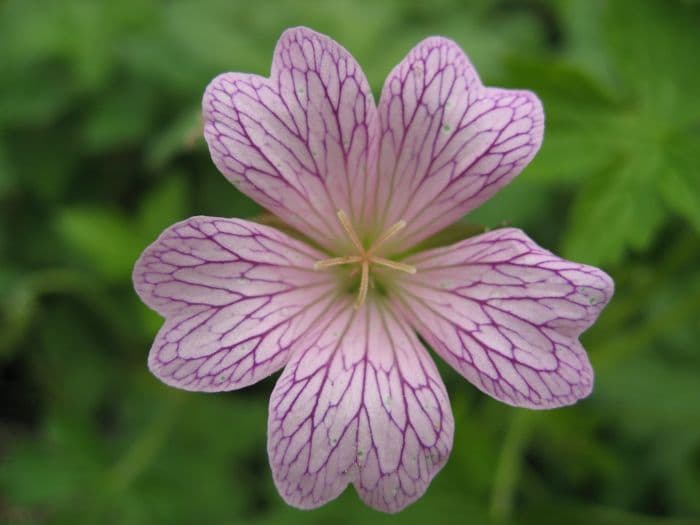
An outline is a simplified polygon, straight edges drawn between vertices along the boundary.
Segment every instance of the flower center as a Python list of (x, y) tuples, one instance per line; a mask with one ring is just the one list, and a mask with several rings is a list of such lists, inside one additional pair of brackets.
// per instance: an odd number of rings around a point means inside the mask
[(375, 240), (369, 248), (365, 249), (347, 215), (344, 211), (338, 210), (337, 215), (340, 222), (356, 250), (358, 254), (337, 257), (321, 260), (314, 264), (314, 270), (326, 269), (330, 267), (349, 264), (359, 264), (361, 273), (359, 291), (354, 307), (359, 308), (365, 301), (368, 293), (370, 268), (372, 264), (415, 275), (416, 270), (414, 266), (394, 261), (375, 255), (376, 251), (393, 236), (406, 227), (406, 222), (401, 220), (394, 224)]

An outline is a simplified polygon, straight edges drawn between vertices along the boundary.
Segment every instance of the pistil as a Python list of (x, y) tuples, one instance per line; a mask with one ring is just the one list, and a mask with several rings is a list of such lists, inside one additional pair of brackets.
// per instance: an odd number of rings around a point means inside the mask
[(342, 226), (358, 254), (335, 257), (318, 261), (314, 265), (314, 269), (319, 270), (341, 265), (360, 263), (361, 267), (360, 285), (357, 298), (355, 302), (355, 308), (359, 308), (365, 302), (369, 287), (370, 264), (374, 264), (395, 270), (415, 275), (417, 269), (413, 266), (374, 255), (377, 250), (400, 231), (406, 227), (406, 222), (402, 219), (391, 226), (375, 240), (369, 248), (365, 249), (348, 216), (343, 210), (338, 210), (337, 215)]

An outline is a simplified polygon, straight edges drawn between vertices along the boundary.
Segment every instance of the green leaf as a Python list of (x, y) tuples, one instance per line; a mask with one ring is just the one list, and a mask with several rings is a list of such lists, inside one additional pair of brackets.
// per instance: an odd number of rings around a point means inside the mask
[(570, 219), (568, 232), (563, 244), (564, 257), (591, 264), (617, 263), (623, 256), (628, 246), (639, 251), (648, 248), (664, 219), (664, 211), (656, 192), (656, 178), (658, 174), (660, 159), (653, 154), (631, 158), (618, 169), (603, 170), (592, 178), (574, 203)]
[(536, 180), (532, 180), (531, 174), (533, 170), (528, 167), (521, 175), (478, 208), (466, 216), (467, 221), (472, 224), (483, 224), (489, 229), (507, 226), (526, 228), (534, 224), (541, 215), (542, 209), (546, 208), (550, 197), (547, 187)]
[(574, 64), (558, 59), (526, 58), (511, 58), (508, 62), (509, 83), (526, 86), (542, 99), (546, 119), (545, 134), (542, 146), (525, 175), (540, 181), (574, 181), (609, 164), (619, 146), (618, 134), (610, 124), (616, 113), (615, 98), (588, 73)]
[(693, 518), (682, 518), (649, 516), (641, 513), (635, 513), (612, 507), (599, 505), (568, 504), (564, 501), (558, 500), (552, 504), (536, 505), (526, 509), (522, 514), (522, 518), (516, 522), (520, 525), (540, 525), (545, 523), (575, 525), (697, 525), (697, 520)]
[(28, 440), (17, 447), (14, 454), (0, 465), (0, 485), (4, 494), (8, 495), (12, 501), (23, 504), (35, 504), (48, 505), (54, 508), (64, 505), (76, 494), (77, 487), (91, 487), (99, 475), (99, 442), (81, 419), (65, 414), (52, 414), (47, 417), (45, 427), (42, 431), (42, 439)]
[(556, 119), (561, 118), (562, 111), (566, 116), (574, 115), (580, 118), (591, 110), (597, 111), (614, 109), (616, 100), (615, 96), (581, 65), (564, 60), (558, 57), (518, 57), (510, 56), (506, 63), (508, 75), (513, 78), (512, 82), (519, 82), (538, 94), (545, 102), (545, 109), (554, 109), (552, 117)]
[[(65, 71), (54, 65), (39, 65), (33, 67), (24, 64), (20, 67), (12, 68), (8, 65), (0, 74), (0, 130), (12, 126), (32, 124), (48, 124), (54, 121), (58, 116), (70, 104), (70, 99), (74, 94), (74, 87), (67, 80)], [(42, 74), (36, 73), (40, 69)]]
[(17, 132), (7, 135), (7, 154), (10, 167), (16, 180), (23, 190), (39, 198), (45, 205), (49, 206), (59, 201), (65, 196), (69, 186), (76, 174), (79, 163), (78, 155), (68, 154), (73, 151), (75, 140), (70, 131), (66, 130), (58, 135), (55, 131), (42, 129), (29, 132)]
[(186, 182), (183, 176), (172, 174), (164, 177), (164, 182), (154, 188), (141, 202), (139, 216), (140, 230), (142, 237), (150, 242), (156, 238), (164, 229), (174, 223), (185, 219), (186, 211), (188, 207), (188, 196)]
[(63, 210), (58, 217), (57, 226), (59, 231), (69, 245), (74, 247), (79, 255), (83, 256), (83, 262), (78, 262), (79, 265), (96, 272), (109, 280), (122, 282), (129, 279), (133, 265), (143, 247), (140, 235), (135, 234), (134, 226), (122, 215), (114, 211), (97, 208), (73, 208)]
[(570, 90), (570, 82), (561, 82), (563, 77), (575, 78), (571, 71), (536, 71), (532, 76), (539, 76), (548, 117), (547, 133), (541, 154), (533, 163), (533, 171), (545, 178), (574, 172), (583, 184), (581, 195), (576, 200), (565, 245), (567, 256), (583, 258), (590, 262), (616, 262), (628, 249), (639, 250), (649, 247), (655, 234), (669, 217), (663, 202), (697, 226), (699, 222), (697, 167), (699, 163), (697, 138), (691, 140), (690, 130), (697, 130), (700, 123), (700, 105), (696, 94), (700, 87), (700, 71), (695, 63), (700, 10), (676, 1), (628, 0), (605, 3), (569, 0), (560, 4), (570, 35), (570, 56), (583, 70), (593, 72), (601, 84), (615, 90), (608, 108), (590, 103), (596, 99), (594, 89)]
[(129, 144), (135, 144), (147, 134), (153, 118), (153, 92), (140, 85), (129, 84), (114, 86), (99, 99), (89, 111), (83, 128), (84, 140), (88, 148), (94, 152), (99, 152)]
[(0, 333), (4, 334), (0, 342), (0, 359), (6, 359), (12, 356), (17, 344), (24, 336), (30, 325), (33, 312), (36, 306), (35, 296), (30, 288), (18, 272), (8, 268), (3, 268), (0, 272)]
[(167, 127), (165, 131), (155, 137), (148, 147), (146, 163), (152, 169), (160, 169), (175, 156), (181, 152), (193, 150), (198, 144), (203, 143), (201, 109), (197, 107), (183, 112), (171, 123)]
[(661, 174), (659, 182), (659, 189), (669, 207), (681, 215), (700, 233), (700, 131), (673, 134), (667, 142), (664, 150), (667, 158), (667, 167)]
[[(634, 435), (647, 434), (654, 434), (661, 425), (664, 429), (689, 430), (688, 424), (699, 430), (700, 414), (696, 409), (700, 404), (700, 391), (697, 387), (697, 378), (695, 370), (689, 370), (685, 367), (666, 363), (662, 356), (650, 354), (635, 355), (612, 370), (604, 371), (599, 388), (598, 401), (604, 405), (604, 410), (613, 416), (613, 412), (623, 411), (626, 415), (625, 421), (621, 423), (623, 427), (630, 429)], [(655, 389), (639, 389), (634, 386), (640, 383), (657, 385)]]
[(685, 119), (690, 112), (698, 116), (697, 92), (700, 88), (700, 70), (697, 66), (698, 32), (700, 25), (700, 8), (672, 0), (666, 1), (644, 0), (620, 0), (609, 3), (605, 18), (605, 40), (614, 59), (617, 73), (622, 76), (639, 103), (645, 110), (666, 120), (670, 117)]
[(0, 138), (0, 198), (4, 197), (8, 193), (12, 190), (16, 183), (11, 170), (5, 144)]

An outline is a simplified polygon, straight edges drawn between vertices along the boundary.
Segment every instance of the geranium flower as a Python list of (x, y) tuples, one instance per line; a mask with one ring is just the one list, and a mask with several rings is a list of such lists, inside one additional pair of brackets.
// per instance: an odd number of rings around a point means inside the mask
[(452, 40), (431, 37), (418, 44), (387, 78), (377, 107), (366, 79), (353, 57), (332, 39), (301, 27), (284, 32), (275, 50), (270, 78), (226, 72), (213, 80), (204, 94), (205, 136), (216, 166), (236, 187), (286, 223), (285, 230), (240, 219), (194, 217), (170, 227), (142, 254), (134, 270), (134, 286), (144, 302), (166, 318), (149, 355), (149, 368), (163, 382), (181, 389), (212, 392), (241, 389), (284, 368), (272, 393), (269, 406), (268, 451), (275, 484), (284, 500), (295, 507), (314, 508), (334, 499), (352, 482), (362, 500), (378, 510), (395, 512), (419, 498), (446, 461), (453, 443), (453, 419), (445, 387), (419, 335), (450, 365), (482, 391), (512, 406), (550, 408), (570, 404), (590, 394), (594, 373), (577, 336), (592, 324), (613, 293), (613, 281), (599, 269), (563, 260), (537, 245), (517, 228), (498, 229), (446, 246), (419, 250), (421, 244), (474, 209), (516, 176), (540, 148), (544, 116), (539, 99), (529, 92), (484, 87), (466, 56)]

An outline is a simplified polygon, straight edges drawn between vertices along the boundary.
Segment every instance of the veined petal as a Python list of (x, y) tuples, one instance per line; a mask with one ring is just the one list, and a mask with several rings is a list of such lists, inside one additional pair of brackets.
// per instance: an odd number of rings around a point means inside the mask
[(203, 100), (204, 132), (213, 160), (221, 172), (241, 191), (294, 227), (327, 248), (338, 247), (338, 239), (346, 239), (335, 215), (338, 210), (345, 210), (357, 226), (369, 210), (363, 211), (364, 197), (374, 192), (378, 123), (372, 94), (361, 68), (346, 50), (329, 38), (305, 28), (294, 28), (283, 32), (275, 50), (270, 79), (248, 74), (228, 73), (216, 77), (207, 88)]
[(421, 335), (453, 367), (481, 390), (508, 404), (533, 408), (551, 408), (573, 403), (589, 394), (593, 383), (593, 372), (587, 356), (577, 337), (593, 323), (612, 295), (614, 286), (609, 276), (596, 268), (564, 260), (538, 246), (520, 230), (509, 228), (497, 230), (471, 238), (451, 246), (424, 252), (406, 260), (417, 267), (417, 273), (402, 281), (399, 302)]
[(336, 286), (328, 273), (312, 271), (313, 262), (322, 256), (319, 252), (272, 228), (242, 220), (207, 217), (193, 217), (169, 228), (145, 251), (135, 265), (133, 276), (135, 288), (143, 302), (167, 318), (157, 336), (149, 354), (149, 368), (162, 381), (172, 386), (189, 390), (208, 391), (234, 390), (251, 384), (273, 373), (286, 364), (290, 349), (322, 314), (336, 294)]
[(340, 300), (309, 337), (313, 345), (303, 343), (281, 375), (271, 397), (268, 431), (268, 450), (276, 487), (287, 503), (302, 508), (317, 507), (338, 496), (352, 482), (361, 498), (371, 507), (388, 512), (399, 511), (422, 495), (433, 477), (443, 466), (451, 449), (453, 437), (453, 419), (446, 390), (432, 360), (411, 329), (391, 311), (370, 300), (359, 311), (352, 308), (350, 299)]
[(385, 83), (379, 105), (381, 132), (379, 158), (380, 187), (373, 197), (375, 209), (382, 210), (380, 228), (404, 219), (409, 226), (392, 240), (392, 245), (404, 250), (454, 222), (469, 211), (477, 207), (514, 178), (534, 156), (542, 141), (544, 116), (540, 101), (532, 92), (485, 88), (468, 58), (454, 42), (445, 38), (431, 37), (418, 44), (392, 72)]

